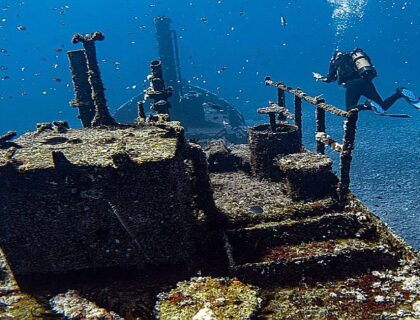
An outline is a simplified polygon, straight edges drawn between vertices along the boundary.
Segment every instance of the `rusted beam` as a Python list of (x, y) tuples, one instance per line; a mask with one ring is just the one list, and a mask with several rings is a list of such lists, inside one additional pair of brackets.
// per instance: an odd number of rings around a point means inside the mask
[(321, 142), (326, 145), (328, 145), (332, 149), (337, 152), (341, 153), (343, 150), (343, 145), (342, 145), (337, 142), (330, 136), (324, 132), (318, 132), (316, 135), (316, 140), (317, 142)]
[(15, 137), (16, 137), (17, 133), (14, 131), (9, 131), (5, 134), (0, 136), (0, 143), (3, 143), (12, 139)]
[(277, 113), (285, 122), (287, 119), (295, 120), (295, 116), (286, 108), (272, 102), (269, 102), (270, 106), (268, 107), (261, 108), (257, 109), (257, 113), (262, 114), (268, 114), (270, 119), (270, 125), (273, 131), (275, 130), (277, 126), (275, 116)]
[(333, 106), (328, 104), (326, 104), (324, 100), (317, 97), (313, 97), (300, 90), (289, 87), (280, 82), (275, 82), (268, 77), (266, 77), (265, 82), (266, 85), (275, 87), (279, 90), (286, 91), (300, 98), (313, 105), (338, 116), (349, 118), (349, 113)]
[(272, 102), (270, 102), (270, 106), (277, 108), (278, 108), (278, 113), (284, 115), (286, 121), (287, 118), (288, 119), (295, 121), (295, 117), (286, 107), (280, 106)]

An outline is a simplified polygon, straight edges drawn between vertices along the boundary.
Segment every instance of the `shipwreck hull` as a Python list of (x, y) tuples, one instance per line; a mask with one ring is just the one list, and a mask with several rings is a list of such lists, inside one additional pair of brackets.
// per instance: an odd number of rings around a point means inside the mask
[(192, 250), (190, 231), (191, 226), (190, 191), (186, 181), (182, 144), (179, 136), (158, 128), (151, 127), (140, 129), (125, 129), (71, 130), (62, 134), (47, 132), (25, 134), (15, 142), (21, 147), (15, 151), (13, 162), (0, 161), (0, 175), (2, 182), (0, 189), (1, 214), (0, 244), (15, 274), (42, 273), (60, 273), (73, 270), (125, 266), (141, 267), (147, 264), (164, 264), (179, 263), (188, 259)]

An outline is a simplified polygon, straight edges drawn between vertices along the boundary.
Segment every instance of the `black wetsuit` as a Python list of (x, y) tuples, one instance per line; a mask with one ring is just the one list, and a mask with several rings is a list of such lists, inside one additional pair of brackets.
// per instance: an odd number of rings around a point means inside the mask
[(325, 82), (329, 82), (338, 81), (338, 83), (346, 88), (346, 107), (347, 111), (354, 108), (361, 110), (368, 109), (363, 105), (357, 105), (361, 96), (365, 96), (367, 98), (372, 100), (380, 105), (385, 110), (389, 109), (402, 95), (398, 91), (383, 101), (372, 81), (367, 79), (363, 79), (354, 68), (351, 53), (345, 53), (338, 57), (334, 55), (330, 62), (330, 66), (329, 73), (326, 77)]

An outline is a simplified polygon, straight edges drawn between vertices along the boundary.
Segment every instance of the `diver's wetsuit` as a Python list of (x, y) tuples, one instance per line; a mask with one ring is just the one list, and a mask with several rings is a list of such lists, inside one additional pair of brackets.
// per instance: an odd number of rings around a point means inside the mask
[(380, 105), (385, 110), (389, 109), (402, 95), (398, 92), (383, 100), (377, 91), (372, 81), (361, 78), (357, 71), (354, 69), (351, 54), (345, 53), (338, 57), (335, 55), (331, 58), (329, 73), (323, 81), (329, 83), (337, 80), (339, 84), (344, 86), (346, 89), (346, 107), (347, 111), (354, 108), (358, 108), (359, 110), (363, 110), (367, 109), (365, 105), (358, 105), (358, 102), (361, 96), (365, 96), (367, 98), (372, 100)]

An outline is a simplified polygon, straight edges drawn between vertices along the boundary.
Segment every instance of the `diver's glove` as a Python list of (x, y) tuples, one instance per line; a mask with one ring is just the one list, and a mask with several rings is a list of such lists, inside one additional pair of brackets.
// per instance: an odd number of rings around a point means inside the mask
[(321, 74), (314, 72), (312, 72), (313, 76), (313, 78), (317, 81), (326, 81), (327, 78), (322, 76)]

